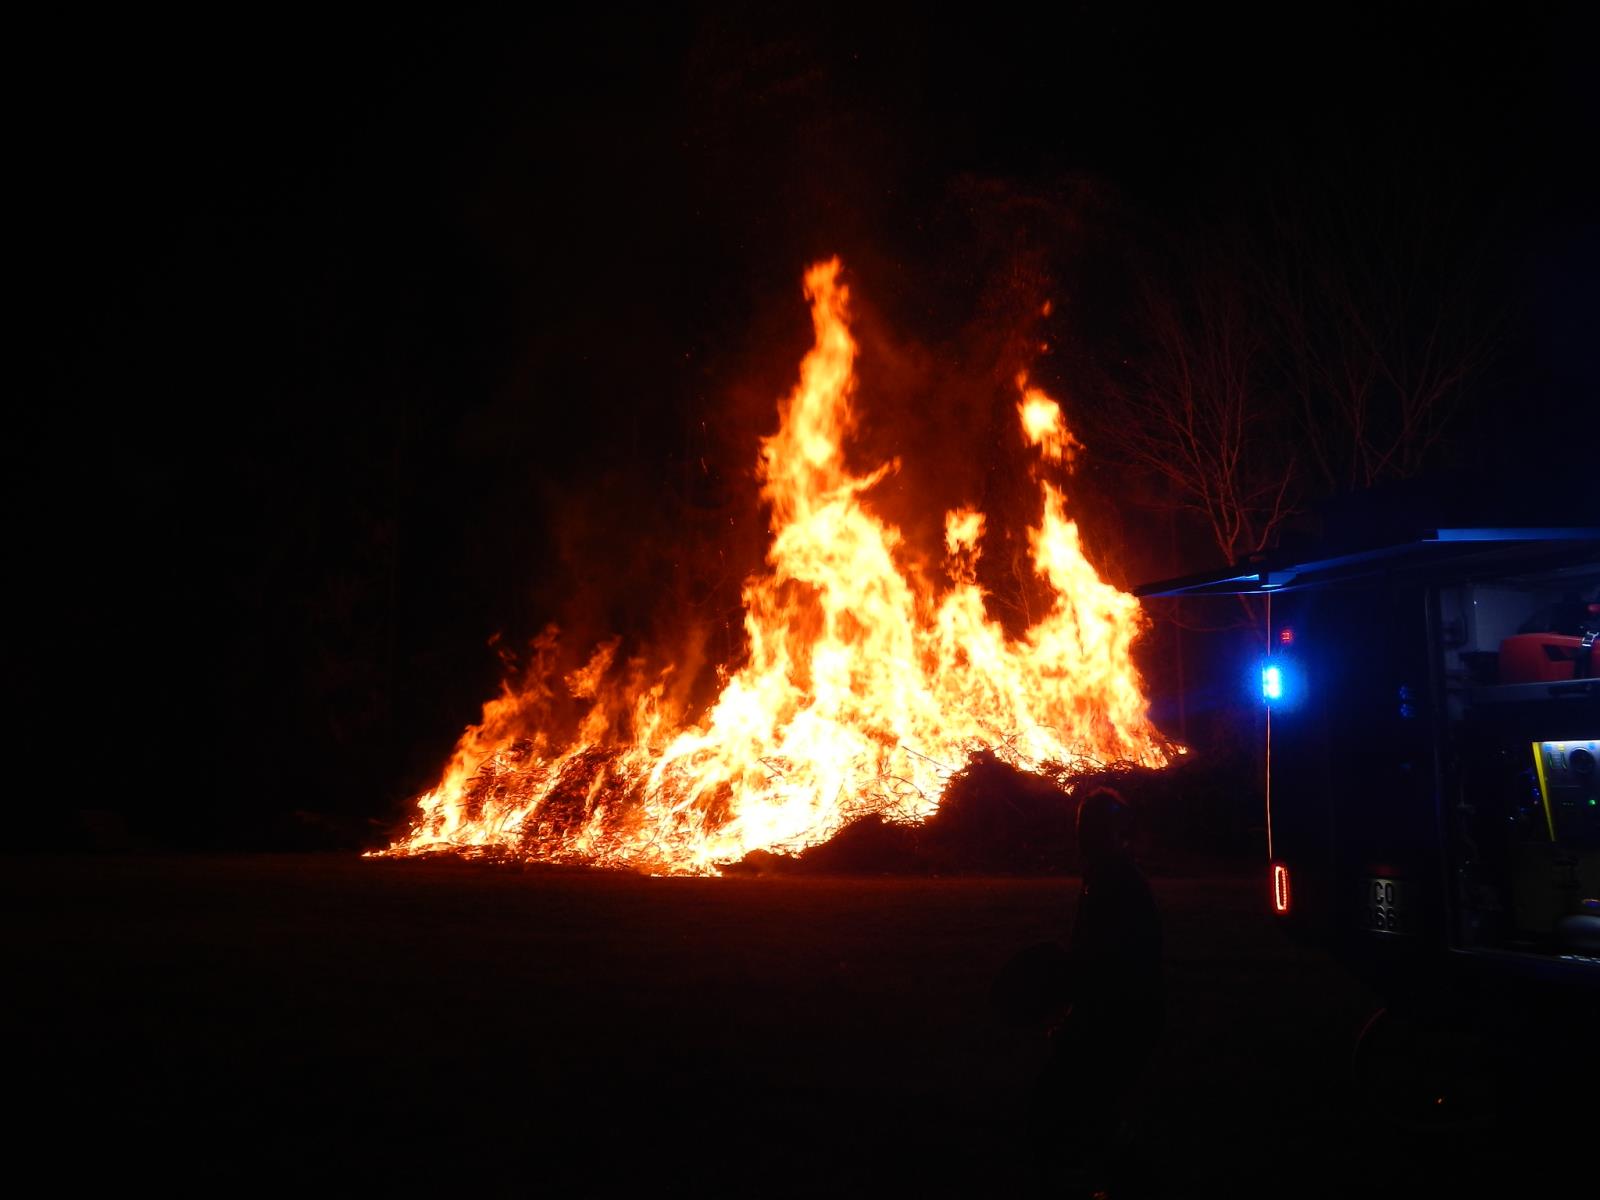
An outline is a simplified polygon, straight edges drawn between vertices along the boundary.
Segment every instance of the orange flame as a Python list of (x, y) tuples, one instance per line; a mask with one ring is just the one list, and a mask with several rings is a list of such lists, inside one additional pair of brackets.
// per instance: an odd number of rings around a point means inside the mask
[[(1164, 766), (1169, 748), (1149, 720), (1130, 650), (1144, 620), (1135, 599), (1102, 581), (1084, 557), (1060, 488), (1041, 481), (1042, 517), (1029, 536), (1033, 564), (1054, 595), (1050, 611), (1014, 638), (988, 616), (976, 572), (986, 518), (973, 508), (946, 514), (947, 588), (940, 594), (900, 565), (902, 534), (867, 510), (861, 497), (898, 463), (856, 477), (844, 465), (844, 444), (853, 427), (855, 343), (848, 325), (848, 294), (837, 258), (814, 266), (804, 278), (816, 335), (793, 391), (781, 402), (779, 430), (760, 444), (760, 476), (773, 534), (765, 572), (747, 580), (743, 593), (748, 654), (698, 721), (684, 721), (667, 698), (671, 671), (609, 683), (617, 642), (608, 643), (563, 680), (571, 696), (591, 703), (573, 738), (555, 746), (536, 719), (554, 692), (538, 670), (485, 705), (482, 722), (466, 729), (438, 785), (420, 798), (416, 826), (388, 852), (487, 851), (666, 872), (711, 872), (758, 849), (792, 853), (825, 840), (850, 820), (873, 812), (895, 821), (925, 820), (935, 812), (950, 775), (982, 748), (1025, 770), (1117, 760)], [(1021, 376), (1019, 412), (1024, 434), (1049, 462), (1069, 462), (1077, 446), (1056, 403)]]

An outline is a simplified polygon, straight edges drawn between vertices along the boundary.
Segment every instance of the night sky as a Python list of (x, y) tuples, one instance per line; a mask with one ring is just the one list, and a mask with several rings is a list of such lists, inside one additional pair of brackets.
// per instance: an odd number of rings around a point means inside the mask
[[(26, 75), (14, 233), (22, 261), (24, 379), (12, 387), (4, 480), (12, 616), (5, 645), (14, 828), (25, 842), (73, 845), (108, 825), (166, 845), (343, 846), (372, 843), (433, 775), (501, 671), (490, 637), (516, 648), (554, 619), (580, 644), (613, 630), (647, 638), (684, 606), (715, 626), (762, 551), (752, 463), (810, 337), (798, 278), (816, 257), (843, 255), (885, 407), (864, 417), (864, 452), (913, 458), (903, 488), (992, 489), (1006, 464), (976, 459), (952, 475), (927, 456), (978, 429), (1008, 345), (1046, 295), (1056, 302), (1037, 374), (1074, 409), (1074, 364), (1125, 351), (1130, 271), (1159, 270), (1165, 239), (1261, 225), (1274, 203), (1326, 190), (1362, 196), (1400, 169), (1428, 181), (1482, 264), (1475, 283), (1502, 313), (1502, 347), (1450, 450), (1455, 465), (1479, 470), (1509, 456), (1593, 454), (1596, 305), (1594, 19), (1573, 6), (1528, 16), (1447, 4), (1353, 15), (1344, 5), (1232, 15), (1119, 4), (1061, 6), (1053, 16), (732, 16), (711, 10), (502, 25), (390, 16), (373, 23), (311, 14), (214, 24), (142, 15), (37, 27), (15, 45)], [(1084, 520), (1118, 582), (1210, 565), (1203, 546), (1144, 545), (1114, 482), (1089, 470)]]

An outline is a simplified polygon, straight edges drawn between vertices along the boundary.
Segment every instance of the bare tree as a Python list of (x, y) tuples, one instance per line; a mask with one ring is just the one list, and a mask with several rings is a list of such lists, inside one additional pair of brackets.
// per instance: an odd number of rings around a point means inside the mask
[(1495, 353), (1497, 317), (1484, 301), (1476, 239), (1463, 198), (1473, 191), (1468, 176), (1435, 163), (1423, 168), (1424, 150), (1396, 143), (1390, 169), (1374, 174), (1360, 190), (1310, 180), (1273, 206), (1272, 243), (1256, 259), (1261, 308), (1273, 331), (1273, 367), (1282, 390), (1296, 399), (1304, 457), (1314, 490), (1327, 493), (1368, 487), (1388, 479), (1411, 477), (1430, 465), (1471, 387)]
[(1497, 317), (1481, 278), (1480, 207), (1462, 203), (1470, 181), (1427, 165), (1397, 139), (1393, 168), (1368, 179), (1351, 168), (1330, 180), (1312, 181), (1272, 205), (1265, 233), (1237, 237), (1213, 229), (1181, 239), (1163, 262), (1142, 270), (1133, 349), (1107, 376), (1096, 424), (1097, 447), (1165, 482), (1176, 508), (1198, 515), (1224, 561), (1239, 562), (1267, 548), (1301, 502), (1418, 474), (1437, 460), (1453, 421), (1497, 349)]
[(1234, 272), (1212, 263), (1167, 290), (1145, 287), (1140, 298), (1140, 349), (1110, 380), (1097, 432), (1101, 445), (1126, 462), (1164, 480), (1179, 508), (1200, 518), (1225, 561), (1234, 563), (1265, 548), (1294, 506), (1298, 460), (1269, 378), (1266, 336), (1251, 310), (1251, 297)]

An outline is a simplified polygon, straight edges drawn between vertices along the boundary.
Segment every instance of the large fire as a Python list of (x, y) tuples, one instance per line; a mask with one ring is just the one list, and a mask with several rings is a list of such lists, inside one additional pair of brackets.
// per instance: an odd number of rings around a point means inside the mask
[[(1084, 557), (1061, 490), (1037, 471), (1042, 515), (1029, 534), (1033, 565), (1054, 596), (1048, 613), (1014, 637), (988, 616), (976, 572), (986, 516), (968, 507), (946, 513), (944, 586), (907, 567), (901, 533), (870, 512), (862, 498), (895, 464), (856, 476), (845, 467), (844, 448), (853, 426), (855, 344), (849, 325), (849, 295), (837, 259), (813, 266), (804, 278), (816, 335), (793, 391), (780, 403), (780, 428), (761, 443), (759, 472), (773, 534), (764, 569), (742, 589), (748, 653), (698, 719), (672, 709), (668, 670), (646, 677), (614, 665), (615, 642), (559, 681), (585, 711), (575, 736), (558, 741), (538, 725), (552, 695), (550, 677), (536, 671), (507, 684), (460, 739), (438, 785), (421, 797), (416, 825), (388, 853), (484, 852), (675, 873), (710, 873), (759, 849), (789, 854), (822, 842), (856, 817), (875, 813), (890, 821), (924, 821), (936, 811), (951, 775), (982, 749), (1023, 770), (1050, 772), (1119, 760), (1164, 766), (1169, 746), (1150, 723), (1130, 649), (1144, 622), (1136, 600), (1102, 580)], [(1079, 447), (1055, 402), (1023, 376), (1018, 379), (1021, 431), (1043, 460), (1066, 467)]]

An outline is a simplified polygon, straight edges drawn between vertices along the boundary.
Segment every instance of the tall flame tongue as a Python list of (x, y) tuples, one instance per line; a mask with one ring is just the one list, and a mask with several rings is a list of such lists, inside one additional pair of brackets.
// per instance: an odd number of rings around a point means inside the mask
[[(795, 389), (782, 403), (780, 429), (761, 445), (762, 496), (772, 512), (768, 573), (751, 578), (743, 590), (748, 656), (698, 722), (676, 720), (665, 701), (667, 676), (606, 687), (616, 643), (601, 647), (584, 667), (564, 679), (570, 694), (591, 705), (571, 743), (558, 747), (528, 723), (550, 692), (541, 677), (517, 689), (507, 684), (462, 737), (438, 786), (421, 797), (418, 824), (389, 852), (486, 851), (668, 872), (710, 872), (759, 848), (789, 853), (823, 841), (851, 819), (874, 812), (895, 821), (924, 820), (935, 812), (950, 775), (982, 748), (1026, 771), (1119, 759), (1164, 766), (1166, 745), (1150, 724), (1130, 650), (1143, 622), (1136, 600), (1101, 580), (1084, 557), (1060, 489), (1041, 480), (1042, 520), (1029, 534), (1034, 566), (1055, 596), (1048, 614), (1013, 639), (988, 617), (975, 574), (985, 517), (972, 509), (946, 515), (948, 590), (938, 597), (896, 564), (901, 534), (868, 511), (860, 497), (897, 464), (855, 477), (844, 466), (843, 443), (851, 428), (856, 346), (846, 321), (848, 296), (837, 259), (813, 266), (804, 279), (816, 333)], [(1019, 413), (1024, 434), (1046, 460), (1062, 462), (1077, 448), (1055, 402), (1021, 376)]]

